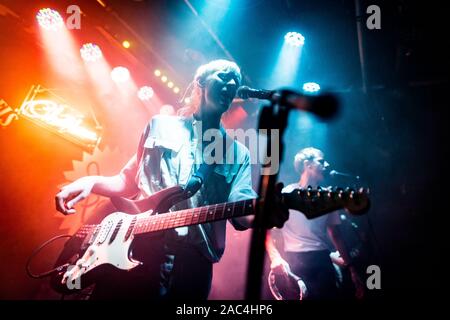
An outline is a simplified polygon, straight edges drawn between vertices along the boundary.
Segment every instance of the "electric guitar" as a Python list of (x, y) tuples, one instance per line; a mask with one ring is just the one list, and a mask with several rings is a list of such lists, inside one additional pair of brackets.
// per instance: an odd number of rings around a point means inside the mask
[[(245, 216), (253, 214), (257, 203), (260, 199), (251, 199), (228, 203), (223, 203), (171, 212), (166, 212), (176, 203), (180, 201), (183, 188), (176, 186), (159, 191), (147, 199), (134, 201), (123, 198), (111, 198), (112, 203), (119, 211), (106, 216), (99, 225), (83, 225), (66, 244), (57, 262), (60, 264), (70, 261), (61, 267), (51, 281), (52, 286), (56, 291), (64, 293), (75, 293), (73, 283), (83, 278), (83, 288), (88, 284), (85, 280), (86, 276), (107, 266), (122, 270), (131, 270), (142, 263), (132, 258), (132, 244), (136, 237), (175, 228)], [(336, 210), (344, 208), (352, 214), (363, 214), (368, 210), (369, 202), (367, 192), (362, 189), (356, 191), (349, 189), (344, 190), (340, 188), (330, 189), (309, 189), (296, 189), (290, 192), (282, 194), (282, 201), (288, 208), (301, 211), (307, 218), (312, 219)]]

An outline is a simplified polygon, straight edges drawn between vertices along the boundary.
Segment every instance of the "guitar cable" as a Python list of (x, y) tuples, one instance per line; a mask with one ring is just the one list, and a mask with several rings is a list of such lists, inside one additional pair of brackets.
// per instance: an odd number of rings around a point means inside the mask
[(44, 248), (51, 243), (58, 239), (63, 238), (70, 238), (73, 236), (69, 235), (58, 235), (48, 240), (34, 250), (28, 259), (26, 263), (26, 271), (28, 275), (32, 278), (39, 279), (49, 276), (55, 273), (59, 272), (70, 265), (71, 264), (67, 263), (52, 269), (49, 271), (38, 274), (34, 274), (31, 272), (30, 265), (33, 258)]

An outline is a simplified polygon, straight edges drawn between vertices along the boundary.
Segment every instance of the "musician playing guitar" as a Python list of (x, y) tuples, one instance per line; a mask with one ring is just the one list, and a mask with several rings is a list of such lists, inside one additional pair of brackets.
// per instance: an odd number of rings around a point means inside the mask
[[(290, 217), (282, 229), (270, 231), (265, 245), (271, 261), (271, 269), (274, 274), (283, 274), (287, 277), (290, 272), (302, 278), (307, 288), (306, 299), (314, 300), (323, 299), (338, 299), (335, 272), (330, 255), (330, 249), (337, 249), (340, 254), (340, 265), (348, 266), (355, 289), (356, 298), (362, 298), (364, 291), (364, 285), (352, 263), (349, 253), (337, 226), (341, 222), (337, 211), (325, 216), (314, 219), (308, 220), (299, 211), (291, 210)], [(300, 175), (299, 182), (285, 187), (283, 192), (288, 192), (293, 189), (319, 186), (324, 181), (324, 173), (329, 165), (324, 159), (323, 152), (315, 148), (309, 147), (299, 151), (295, 157), (294, 164), (296, 170)], [(274, 244), (274, 239), (278, 244), (283, 243), (282, 246)], [(283, 247), (281, 255), (279, 247)]]
[[(252, 188), (249, 152), (245, 146), (226, 136), (220, 124), (221, 116), (229, 108), (241, 81), (240, 69), (235, 63), (225, 60), (215, 60), (198, 68), (193, 81), (190, 103), (180, 110), (179, 116), (156, 116), (150, 121), (143, 134), (137, 151), (118, 175), (110, 177), (98, 176), (86, 176), (62, 188), (56, 196), (56, 209), (64, 214), (75, 213), (74, 205), (92, 193), (109, 197), (122, 197), (145, 198), (168, 187), (186, 184), (190, 178), (206, 160), (205, 143), (201, 143), (203, 133), (209, 129), (215, 129), (222, 133), (226, 140), (226, 150), (220, 163), (213, 164), (199, 191), (173, 208), (177, 210), (234, 201), (257, 198)], [(165, 231), (157, 236), (153, 236), (133, 247), (133, 258), (144, 263), (130, 272), (97, 280), (91, 298), (104, 299), (124, 298), (161, 299), (187, 298), (192, 299), (207, 299), (211, 285), (213, 264), (219, 261), (224, 251), (226, 220), (181, 227)], [(271, 218), (273, 226), (282, 226), (288, 216), (288, 210), (280, 206)], [(237, 230), (245, 230), (251, 226), (252, 216), (229, 219)], [(225, 161), (226, 154), (232, 150), (234, 157), (232, 161)]]

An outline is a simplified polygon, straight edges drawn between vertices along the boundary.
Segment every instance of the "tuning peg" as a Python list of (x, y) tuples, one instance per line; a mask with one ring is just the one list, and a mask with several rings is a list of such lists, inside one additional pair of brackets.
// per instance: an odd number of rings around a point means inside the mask
[(360, 187), (358, 191), (359, 194), (369, 194), (370, 191), (369, 188)]

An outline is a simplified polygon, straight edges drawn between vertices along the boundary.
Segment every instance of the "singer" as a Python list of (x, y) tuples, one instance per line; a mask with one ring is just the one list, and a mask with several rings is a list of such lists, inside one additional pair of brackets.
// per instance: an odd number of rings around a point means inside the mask
[[(341, 265), (349, 268), (355, 289), (356, 298), (362, 298), (364, 294), (364, 285), (352, 263), (351, 259), (338, 226), (341, 222), (338, 212), (334, 212), (329, 215), (310, 220), (306, 219), (304, 215), (297, 211), (290, 209), (290, 217), (282, 229), (271, 230), (268, 234), (266, 246), (271, 263), (271, 268), (274, 273), (287, 276), (290, 271), (303, 279), (308, 291), (307, 299), (311, 300), (330, 299), (338, 299), (338, 294), (335, 271), (330, 256), (331, 251), (338, 250), (342, 259), (336, 259)], [(289, 192), (297, 188), (306, 188), (310, 186), (314, 187), (318, 186), (323, 182), (325, 173), (329, 164), (324, 158), (323, 152), (315, 148), (310, 147), (300, 150), (296, 155), (294, 161), (295, 170), (300, 174), (299, 182), (286, 186), (282, 192)]]
[[(202, 163), (211, 163), (207, 158), (208, 153), (204, 152), (205, 145), (198, 143), (201, 130), (215, 129), (225, 132), (220, 123), (222, 115), (230, 106), (241, 80), (240, 68), (233, 62), (225, 60), (215, 60), (198, 68), (191, 85), (190, 103), (179, 111), (180, 116), (155, 116), (150, 122), (142, 135), (137, 152), (117, 175), (112, 177), (94, 176), (83, 177), (64, 187), (56, 196), (56, 208), (65, 215), (75, 213), (74, 205), (92, 193), (109, 197), (116, 196), (140, 198), (146, 198), (165, 188), (176, 185), (185, 185), (192, 174), (198, 171)], [(225, 249), (225, 240), (226, 220), (198, 225), (181, 227), (163, 232), (162, 241), (152, 238), (144, 241), (148, 246), (138, 247), (133, 252), (133, 256), (144, 264), (117, 278), (106, 278), (97, 283), (91, 298), (96, 299), (187, 299), (203, 300), (207, 298), (211, 287), (213, 264), (219, 261)], [(249, 149), (231, 138), (230, 148), (234, 149), (236, 161), (232, 163), (223, 160), (211, 165), (210, 174), (206, 176), (199, 191), (175, 209), (179, 210), (186, 208), (255, 198), (256, 194), (252, 188)], [(232, 218), (230, 221), (237, 230), (243, 230), (251, 226), (251, 217)], [(281, 226), (287, 218), (288, 211), (280, 205), (280, 211), (273, 215), (273, 226)]]

